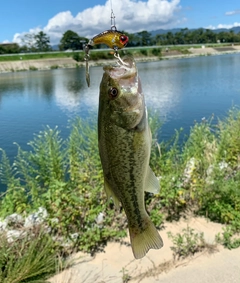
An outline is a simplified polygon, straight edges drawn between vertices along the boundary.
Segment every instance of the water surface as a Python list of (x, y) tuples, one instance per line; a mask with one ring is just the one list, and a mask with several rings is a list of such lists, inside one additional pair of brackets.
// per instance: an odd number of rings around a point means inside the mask
[[(91, 88), (87, 87), (85, 80), (85, 69), (66, 69), (0, 74), (0, 147), (5, 150), (10, 158), (16, 155), (17, 149), (15, 142), (25, 149), (29, 149), (27, 142), (33, 138), (33, 134), (43, 130), (46, 125), (53, 127), (58, 126), (65, 138), (68, 134), (68, 120), (78, 116), (84, 117), (97, 116), (99, 87), (103, 72), (102, 67), (91, 67)], [(186, 134), (195, 121), (200, 121), (204, 117), (209, 118), (213, 113), (219, 117), (223, 117), (232, 106), (240, 104), (240, 54), (228, 54), (226, 55), (167, 60), (156, 62), (141, 63), (137, 64), (148, 108), (155, 110), (164, 123), (161, 132), (160, 139), (167, 139), (174, 133), (174, 129), (184, 128)]]

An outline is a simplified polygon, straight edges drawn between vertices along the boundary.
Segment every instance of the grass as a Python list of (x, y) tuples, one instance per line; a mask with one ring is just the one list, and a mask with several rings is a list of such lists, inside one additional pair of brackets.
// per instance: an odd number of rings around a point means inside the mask
[[(11, 56), (3, 55), (0, 56), (0, 62), (15, 61), (35, 60), (42, 59), (51, 59), (72, 58), (78, 62), (84, 62), (84, 52), (77, 52), (79, 51), (71, 52), (66, 52), (61, 51), (57, 52), (33, 53), (27, 53), (12, 55)], [(124, 50), (120, 50), (120, 54), (126, 51), (133, 54), (137, 57), (147, 56), (149, 57), (153, 56), (157, 56), (161, 57), (162, 49), (165, 50), (166, 46), (162, 46), (154, 47), (148, 46), (147, 48), (137, 47), (132, 47)], [(99, 51), (96, 49), (92, 49), (90, 53), (90, 60), (111, 59), (113, 58), (113, 51), (107, 48), (106, 51)], [(183, 54), (192, 54), (187, 49), (194, 48), (201, 48), (201, 45), (197, 45), (187, 46), (181, 45), (183, 46), (168, 46), (169, 51), (175, 50)], [(210, 47), (225, 47), (230, 45), (227, 43), (225, 44), (205, 44), (205, 46)]]
[(6, 62), (7, 61), (20, 61), (31, 60), (42, 59), (59, 58), (63, 58), (72, 57), (74, 53), (72, 52), (56, 52), (58, 53), (52, 52), (44, 53), (38, 53), (30, 54), (32, 53), (26, 54), (27, 53), (21, 54), (19, 54), (8, 56), (1, 55), (0, 58), (0, 62), (2, 61)]
[[(126, 236), (127, 224), (123, 213), (115, 210), (112, 202), (107, 202), (103, 187), (103, 176), (98, 152), (97, 139), (96, 120), (86, 121), (78, 118), (70, 123), (71, 133), (66, 140), (61, 139), (61, 134), (57, 128), (52, 129), (48, 127), (35, 136), (34, 140), (29, 142), (30, 150), (25, 152), (18, 144), (18, 154), (11, 164), (5, 152), (1, 149), (0, 174), (0, 181), (7, 186), (7, 191), (0, 196), (0, 217), (3, 218), (15, 212), (25, 215), (37, 210), (41, 206), (46, 208), (48, 212), (47, 224), (51, 227), (52, 233), (61, 237), (70, 243), (67, 252), (74, 250), (80, 250), (93, 254), (102, 249), (109, 240), (121, 241), (122, 237)], [(215, 222), (225, 223), (227, 228), (218, 237), (218, 241), (228, 248), (235, 248), (240, 246), (240, 156), (240, 110), (231, 108), (227, 117), (214, 123), (212, 117), (199, 123), (195, 123), (187, 137), (180, 143), (182, 133), (180, 129), (168, 142), (159, 142), (158, 136), (160, 123), (157, 116), (151, 116), (149, 120), (153, 135), (153, 140), (150, 164), (156, 175), (160, 178), (161, 190), (157, 195), (146, 194), (146, 203), (154, 224), (159, 228), (165, 222), (179, 219), (186, 211), (190, 211), (194, 214), (204, 216)], [(104, 215), (101, 226), (95, 221), (100, 213)]]
[(174, 235), (170, 232), (168, 232), (168, 237), (172, 240), (173, 244), (174, 245), (170, 247), (173, 252), (173, 258), (178, 260), (193, 256), (197, 253), (207, 249), (208, 251), (212, 250), (213, 251), (215, 249), (216, 245), (211, 245), (207, 243), (206, 242), (204, 238), (204, 233), (198, 233), (193, 229), (188, 226), (186, 228), (182, 229), (181, 233), (176, 233), (178, 234)]
[(26, 234), (24, 238), (9, 242), (5, 234), (1, 234), (0, 239), (0, 283), (17, 283), (30, 282), (35, 283), (46, 282), (46, 279), (55, 274), (58, 270), (64, 266), (64, 263), (57, 251), (56, 246), (52, 238), (41, 230), (35, 228), (34, 234)]
[[(15, 61), (37, 60), (48, 59), (53, 58), (51, 59), (72, 58), (77, 62), (85, 62), (84, 59), (84, 52), (80, 51), (82, 52), (52, 52), (28, 54), (20, 54), (9, 56), (0, 55), (0, 62)], [(124, 50), (120, 50), (120, 55), (122, 55), (127, 52), (128, 53), (134, 54), (134, 56), (138, 57), (142, 57), (161, 56), (161, 47), (157, 48), (156, 47), (145, 49), (147, 48), (133, 48)], [(92, 49), (90, 52), (90, 60), (100, 60), (113, 59), (113, 51), (109, 49), (99, 51), (97, 50)], [(186, 48), (178, 48), (178, 49), (180, 53), (182, 49), (183, 50), (183, 54), (186, 54)], [(170, 50), (172, 50), (171, 47)], [(175, 47), (174, 50), (176, 49)]]

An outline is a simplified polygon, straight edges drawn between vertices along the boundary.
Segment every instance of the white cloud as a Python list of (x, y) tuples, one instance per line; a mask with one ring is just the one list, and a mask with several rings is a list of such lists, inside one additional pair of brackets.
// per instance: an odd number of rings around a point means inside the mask
[[(182, 21), (176, 14), (181, 10), (180, 0), (173, 0), (169, 1), (165, 0), (149, 0), (145, 2), (137, 0), (115, 0), (113, 3), (113, 9), (115, 16), (117, 30), (124, 30), (131, 33), (146, 30), (155, 30), (161, 28), (170, 28), (174, 27)], [(42, 30), (51, 37), (51, 43), (55, 44), (59, 42), (64, 32), (70, 29), (76, 32), (81, 36), (89, 38), (111, 27), (111, 21), (110, 17), (111, 13), (111, 9), (110, 0), (107, 0), (105, 5), (98, 5), (80, 12), (74, 17), (70, 11), (65, 11), (59, 13), (49, 20), (47, 25)], [(15, 42), (21, 43), (21, 38), (27, 33), (16, 33), (13, 40)], [(38, 32), (39, 28), (29, 30), (29, 33), (34, 32)]]
[(230, 11), (225, 13), (225, 15), (230, 16), (238, 14), (240, 14), (240, 10), (233, 10), (235, 11)]
[(227, 29), (231, 29), (231, 28), (240, 26), (240, 22), (236, 22), (232, 24), (220, 24), (216, 26), (213, 26), (211, 25), (205, 28), (210, 29), (214, 29), (212, 30), (217, 29), (223, 29), (221, 28)]

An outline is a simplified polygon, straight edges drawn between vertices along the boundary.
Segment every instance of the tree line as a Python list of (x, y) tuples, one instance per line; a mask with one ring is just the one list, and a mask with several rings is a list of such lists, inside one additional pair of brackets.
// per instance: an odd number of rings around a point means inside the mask
[[(151, 33), (145, 30), (137, 33), (128, 33), (123, 31), (129, 38), (128, 47), (140, 46), (167, 45), (190, 44), (200, 44), (223, 43), (240, 43), (240, 32), (236, 33), (232, 30), (224, 31), (217, 33), (209, 29), (200, 28), (195, 30), (189, 30), (187, 27), (176, 32), (169, 31), (166, 33), (157, 34), (153, 36)], [(22, 39), (22, 44), (0, 44), (0, 54), (28, 52), (46, 52), (54, 50), (50, 44), (50, 39), (48, 35), (42, 31), (36, 34), (30, 33), (25, 35)], [(63, 35), (58, 46), (59, 51), (74, 50), (81, 50), (88, 41), (89, 39), (81, 36), (72, 30), (68, 30)], [(98, 48), (104, 47), (100, 45), (95, 47)]]

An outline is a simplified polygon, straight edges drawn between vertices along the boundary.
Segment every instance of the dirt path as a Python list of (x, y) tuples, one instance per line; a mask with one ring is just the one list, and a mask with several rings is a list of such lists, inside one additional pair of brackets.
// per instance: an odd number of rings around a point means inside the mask
[[(217, 282), (219, 283), (236, 282), (240, 283), (240, 249), (231, 251), (218, 247), (218, 251), (213, 254), (203, 253), (190, 260), (188, 259), (180, 262), (174, 263), (171, 248), (172, 244), (167, 235), (168, 230), (175, 234), (180, 232), (189, 225), (192, 228), (199, 232), (204, 232), (204, 238), (208, 243), (213, 244), (216, 234), (222, 231), (222, 225), (206, 221), (204, 218), (192, 218), (174, 223), (167, 223), (163, 231), (159, 231), (164, 241), (164, 247), (160, 250), (150, 250), (145, 258), (139, 260), (135, 260), (132, 254), (131, 247), (117, 243), (109, 243), (105, 249), (105, 253), (99, 253), (93, 258), (88, 255), (80, 253), (74, 256), (79, 259), (76, 265), (52, 278), (50, 283), (124, 283), (123, 279), (131, 278), (130, 282), (155, 283), (159, 282), (170, 283), (193, 283)], [(125, 239), (129, 244), (129, 238)]]
[(217, 253), (210, 255), (201, 256), (185, 265), (180, 266), (177, 268), (154, 278), (141, 280), (141, 283), (205, 283), (240, 283), (240, 249), (230, 250), (224, 249)]

